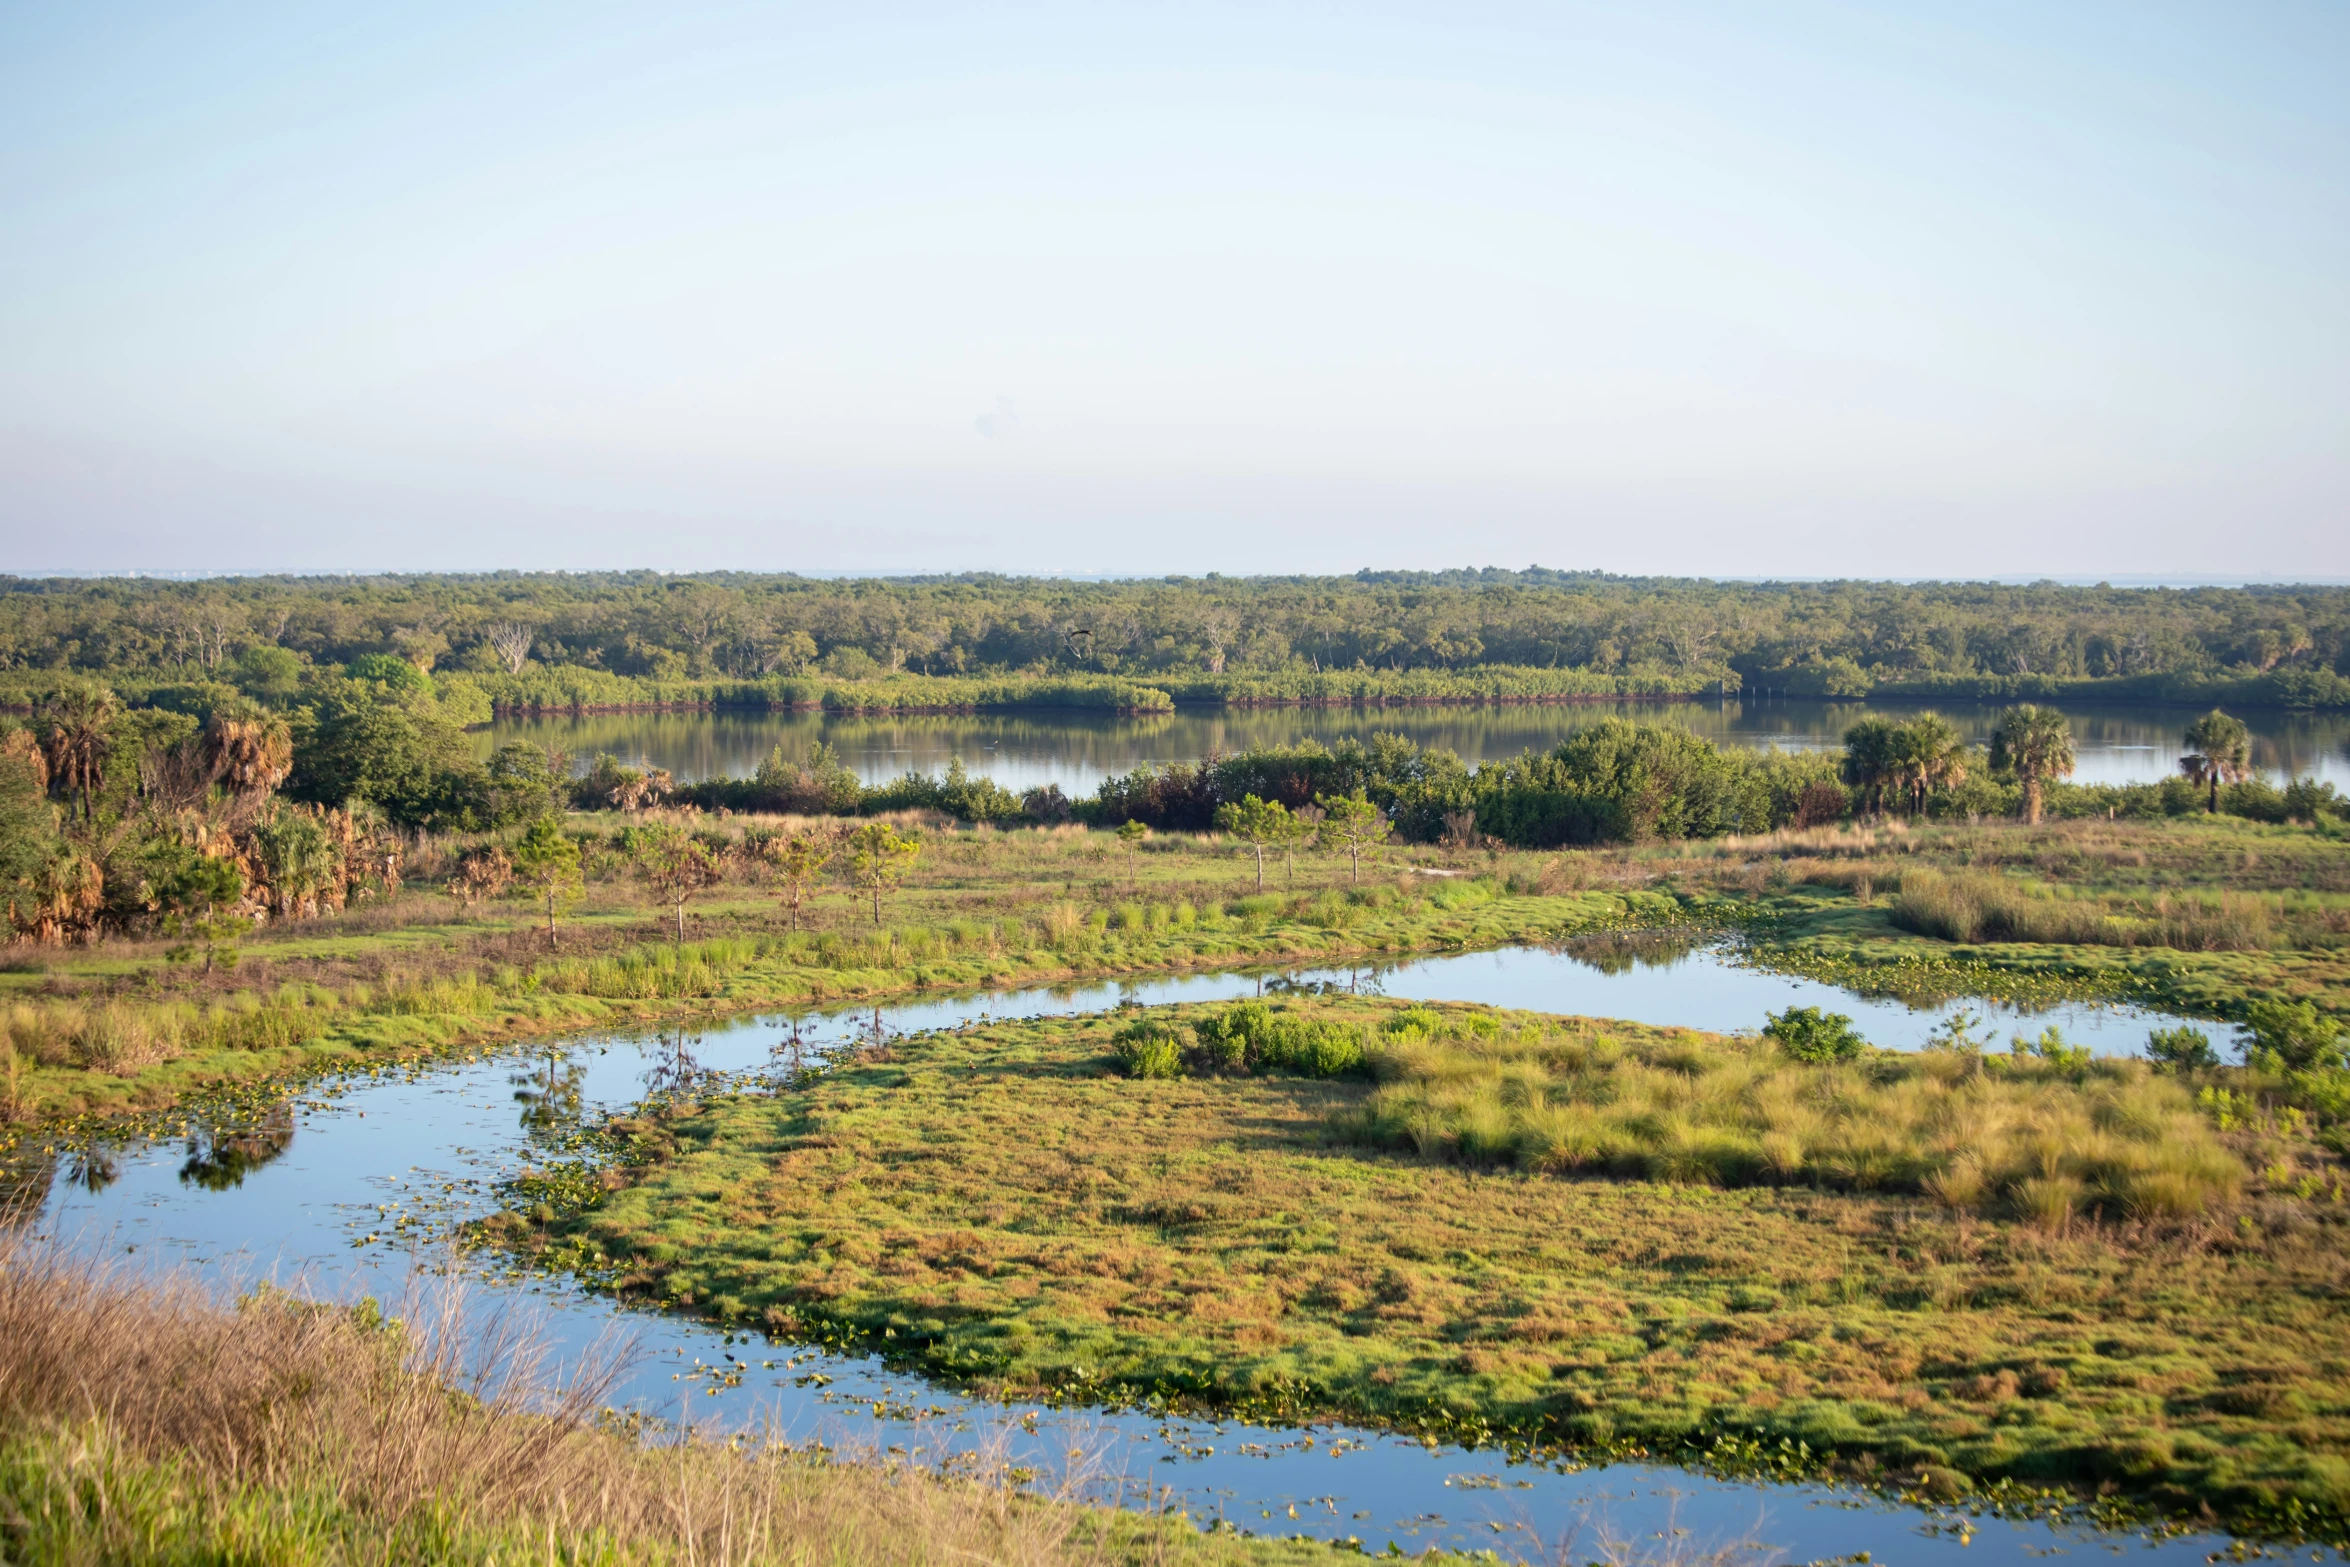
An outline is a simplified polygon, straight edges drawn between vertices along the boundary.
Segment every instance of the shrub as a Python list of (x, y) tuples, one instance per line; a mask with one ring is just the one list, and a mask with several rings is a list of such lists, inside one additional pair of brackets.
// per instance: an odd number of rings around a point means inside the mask
[(1826, 1013), (1815, 1007), (1790, 1007), (1783, 1012), (1770, 1014), (1763, 1035), (1777, 1042), (1782, 1051), (1795, 1060), (1816, 1064), (1852, 1059), (1866, 1050), (1866, 1043), (1847, 1015)]
[(2318, 1012), (2311, 1002), (2260, 1001), (2248, 1006), (2243, 1027), (2249, 1037), (2242, 1050), (2248, 1062), (2267, 1055), (2289, 1070), (2302, 1072), (2344, 1064), (2341, 1022)]
[(1259, 1001), (1240, 1002), (1202, 1021), (1197, 1029), (1199, 1044), (1195, 1058), (1207, 1070), (1285, 1071), (1307, 1076), (1334, 1077), (1361, 1070), (1366, 1060), (1361, 1032), (1353, 1025), (1300, 1012), (1277, 1010)]
[(1157, 1019), (1144, 1018), (1125, 1025), (1114, 1038), (1113, 1051), (1127, 1075), (1140, 1079), (1172, 1079), (1183, 1075), (1187, 1032), (1181, 1026)]
[(2087, 1068), (2092, 1058), (2092, 1053), (2086, 1045), (2075, 1045), (2067, 1042), (2056, 1025), (2049, 1025), (2037, 1036), (2029, 1038), (2018, 1034), (2011, 1041), (2011, 1054), (2017, 1057), (2032, 1057), (2047, 1062), (2059, 1071), (2074, 1072)]
[(2176, 1073), (2211, 1069), (2219, 1064), (2219, 1058), (2208, 1036), (2198, 1029), (2182, 1026), (2151, 1031), (2147, 1041), (2147, 1054), (2158, 1070)]

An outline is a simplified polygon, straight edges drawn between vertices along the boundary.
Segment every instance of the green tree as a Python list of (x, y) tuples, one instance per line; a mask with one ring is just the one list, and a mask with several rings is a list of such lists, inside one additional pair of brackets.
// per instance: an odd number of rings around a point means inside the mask
[(852, 885), (871, 896), (874, 925), (879, 926), (882, 894), (898, 885), (910, 871), (921, 850), (921, 841), (912, 834), (900, 834), (889, 823), (876, 820), (863, 823), (849, 835)]
[(1858, 805), (1872, 815), (1882, 815), (1886, 790), (1897, 779), (1899, 763), (1898, 727), (1889, 719), (1869, 715), (1848, 728), (1844, 736), (1844, 751), (1840, 771), (1842, 781), (1858, 793)]
[(148, 900), (167, 935), (182, 938), (181, 944), (166, 950), (166, 959), (176, 963), (202, 959), (205, 974), (217, 968), (234, 969), (239, 957), (233, 941), (252, 930), (250, 921), (232, 912), (245, 891), (244, 877), (233, 862), (221, 857), (204, 855), (176, 843), (164, 853), (147, 883)]
[(272, 707), (284, 707), (299, 693), (305, 667), (298, 655), (283, 647), (272, 644), (256, 644), (241, 651), (227, 672), (237, 688), (256, 701)]
[(1349, 856), (1351, 881), (1359, 881), (1359, 860), (1362, 852), (1385, 842), (1392, 831), (1392, 825), (1386, 815), (1361, 791), (1345, 796), (1319, 795), (1316, 799), (1326, 813), (1318, 828), (1321, 838)]
[(405, 695), (387, 684), (337, 679), (320, 683), (314, 702), (297, 714), (293, 735), (293, 768), (285, 787), (291, 797), (331, 806), (362, 798), (381, 807), (390, 819), (404, 826), (461, 825), (481, 813), (487, 783), (463, 733), (427, 695)]
[(722, 882), (725, 867), (710, 847), (676, 825), (657, 823), (636, 829), (634, 854), (639, 870), (659, 901), (674, 908), (676, 943), (683, 944), (685, 904), (691, 897)]
[(272, 816), (258, 824), (252, 832), (254, 855), (272, 909), (280, 919), (315, 913), (319, 897), (338, 881), (343, 868), (333, 840), (317, 817), (305, 810), (280, 806)]
[(1957, 728), (1938, 714), (1927, 711), (1895, 729), (1893, 752), (1896, 775), (1910, 796), (1911, 815), (1923, 818), (1930, 793), (1965, 781), (1967, 751)]
[(2071, 775), (2075, 766), (2075, 753), (2068, 721), (2055, 709), (2023, 703), (2005, 710), (1994, 729), (1989, 761), (1995, 773), (2012, 773), (2023, 787), (2023, 822), (2035, 826), (2041, 821), (2046, 783)]
[(1138, 886), (1138, 872), (1137, 855), (1140, 844), (1151, 836), (1150, 828), (1138, 820), (1130, 818), (1117, 828), (1115, 835), (1128, 853), (1130, 889)]
[(2147, 1054), (2156, 1071), (2174, 1073), (2208, 1070), (2219, 1065), (2219, 1057), (2207, 1034), (2190, 1026), (2150, 1030), (2147, 1041)]
[(106, 763), (113, 750), (113, 731), (121, 711), (112, 691), (100, 686), (66, 686), (50, 694), (39, 706), (40, 737), (52, 783), (71, 799), (78, 793), (83, 822), (93, 820), (92, 794), (103, 785)]
[(496, 827), (533, 822), (561, 811), (569, 792), (568, 759), (561, 754), (519, 741), (500, 746), (484, 767), (487, 780), (486, 825)]
[(2189, 753), (2181, 757), (2180, 768), (2191, 781), (2208, 788), (2207, 812), (2216, 813), (2220, 786), (2242, 781), (2251, 775), (2250, 734), (2246, 724), (2216, 708), (2191, 724), (2183, 737)]
[(557, 919), (558, 904), (576, 898), (583, 887), (578, 845), (555, 816), (545, 815), (533, 821), (511, 853), (515, 878), (544, 901), (550, 950), (559, 946)]
[(803, 904), (808, 892), (840, 849), (838, 834), (811, 830), (771, 837), (762, 844), (761, 853), (782, 889), (782, 899), (792, 932), (798, 931)]
[(33, 735), (19, 728), (0, 732), (0, 892), (30, 877), (46, 862), (57, 831), (57, 812), (48, 799), (48, 772), (46, 760)]
[(1218, 808), (1215, 817), (1216, 826), (1240, 839), (1252, 848), (1255, 858), (1256, 891), (1262, 893), (1264, 885), (1264, 858), (1267, 850), (1290, 841), (1296, 821), (1281, 803), (1266, 801), (1254, 794), (1248, 794), (1237, 804), (1228, 803)]

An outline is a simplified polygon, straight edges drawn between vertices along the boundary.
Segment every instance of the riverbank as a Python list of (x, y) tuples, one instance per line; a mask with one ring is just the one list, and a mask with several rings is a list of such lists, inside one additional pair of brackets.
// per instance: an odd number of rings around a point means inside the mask
[[(277, 946), (274, 988), (245, 988), (199, 1001), (166, 1001), (138, 983), (165, 965), (131, 958), (81, 967), (114, 969), (86, 1001), (58, 1000), (47, 986), (10, 985), (3, 1106), (23, 1131), (0, 1132), (0, 1150), (54, 1118), (155, 1110), (224, 1085), (310, 1075), (497, 1043), (730, 1012), (805, 1008), (931, 991), (1010, 988), (1251, 964), (1337, 961), (1515, 945), (1587, 932), (1715, 917), (1709, 903), (1644, 890), (1513, 896), (1476, 883), (1423, 894), (1377, 885), (1352, 892), (1124, 899), (1107, 910), (1056, 901), (1024, 918), (992, 918), (983, 900), (943, 897), (933, 919), (900, 919), (876, 930), (773, 931), (665, 942), (636, 918), (614, 913), (574, 931), (571, 953), (537, 951), (527, 922), (485, 931), (438, 924)], [(699, 910), (699, 924), (773, 925), (763, 906), (713, 903)]]

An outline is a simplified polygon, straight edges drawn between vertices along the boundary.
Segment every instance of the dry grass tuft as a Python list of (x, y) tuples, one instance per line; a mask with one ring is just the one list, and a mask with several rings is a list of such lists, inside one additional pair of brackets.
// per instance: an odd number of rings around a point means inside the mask
[(402, 1322), (265, 1289), (223, 1309), (184, 1284), (92, 1272), (74, 1259), (22, 1242), (0, 1256), (0, 1489), (37, 1559), (428, 1563), (516, 1556), (573, 1562), (913, 1564), (952, 1560), (1031, 1564), (1242, 1557), (1151, 1519), (1034, 1498), (987, 1480), (828, 1458), (787, 1445), (689, 1439), (651, 1447), (598, 1422), (621, 1355), (594, 1352), (567, 1375), (512, 1312), (468, 1313), (456, 1285), (414, 1302)]

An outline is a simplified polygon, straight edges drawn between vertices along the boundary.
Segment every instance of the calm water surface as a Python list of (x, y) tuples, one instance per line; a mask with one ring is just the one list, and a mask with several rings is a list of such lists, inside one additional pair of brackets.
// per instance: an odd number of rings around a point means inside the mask
[[(667, 768), (681, 779), (748, 775), (779, 741), (796, 755), (823, 739), (868, 783), (945, 768), (953, 758), (1017, 791), (1056, 782), (1070, 795), (1090, 794), (1104, 776), (1150, 763), (1196, 760), (1207, 753), (1392, 733), (1453, 750), (1471, 763), (1547, 748), (1573, 728), (1612, 710), (1684, 725), (1719, 742), (1813, 750), (1840, 745), (1843, 731), (1867, 712), (1905, 716), (1918, 708), (1793, 701), (1732, 701), (1628, 706), (1234, 710), (1189, 709), (1147, 719), (1078, 712), (947, 715), (884, 719), (742, 712), (623, 715), (505, 720), (475, 733), (481, 755), (512, 739), (565, 749), (582, 765), (599, 752)], [(2153, 782), (2176, 773), (2189, 711), (2150, 708), (2072, 710), (2081, 783)], [(2273, 778), (2314, 774), (2350, 791), (2350, 715), (2251, 714), (2255, 763)], [(1941, 705), (1970, 743), (1987, 744), (1998, 707)]]
[[(34, 1223), (73, 1244), (191, 1269), (227, 1288), (274, 1276), (333, 1297), (401, 1298), (414, 1273), (446, 1256), (433, 1239), (490, 1207), (497, 1182), (538, 1155), (551, 1132), (635, 1102), (667, 1072), (756, 1073), (857, 1040), (1007, 1018), (1325, 987), (1417, 999), (1457, 999), (1707, 1028), (1755, 1028), (1767, 1007), (1824, 1002), (1853, 1015), (1876, 1042), (1914, 1047), (1949, 1008), (1918, 1011), (1736, 966), (1718, 949), (1607, 972), (1561, 952), (1517, 950), (1426, 959), (1390, 967), (1196, 975), (1121, 984), (959, 996), (829, 1012), (744, 1018), (650, 1038), (597, 1036), (330, 1085), (299, 1096), (282, 1118), (233, 1138), (193, 1125), (184, 1139), (59, 1152), (36, 1177), (47, 1185)], [(1145, 1497), (1250, 1531), (1360, 1539), (1371, 1551), (1442, 1544), (1545, 1556), (1534, 1544), (1579, 1535), (1578, 1561), (1596, 1553), (1603, 1533), (1661, 1548), (1675, 1530), (1684, 1544), (1759, 1539), (1798, 1561), (1869, 1550), (1877, 1562), (1960, 1562), (2121, 1551), (2166, 1563), (2199, 1561), (2224, 1542), (2209, 1537), (2160, 1542), (1982, 1519), (1968, 1547), (1943, 1518), (1820, 1487), (1721, 1482), (1660, 1466), (1616, 1465), (1574, 1473), (1332, 1425), (1301, 1431), (970, 1401), (869, 1360), (741, 1341), (689, 1320), (621, 1310), (560, 1281), (491, 1278), (473, 1297), (479, 1312), (528, 1298), (557, 1344), (582, 1352), (618, 1319), (644, 1349), (620, 1396), (655, 1416), (744, 1421), (763, 1416), (796, 1437), (884, 1445), (927, 1457), (983, 1451), (1054, 1474), (1079, 1450), (1101, 1465), (1096, 1494), (1133, 1503)], [(2050, 1014), (2068, 1033), (2120, 1054), (2162, 1019), (2130, 1010), (2074, 1006)], [(1991, 1008), (2003, 1025), (2026, 1018)]]

